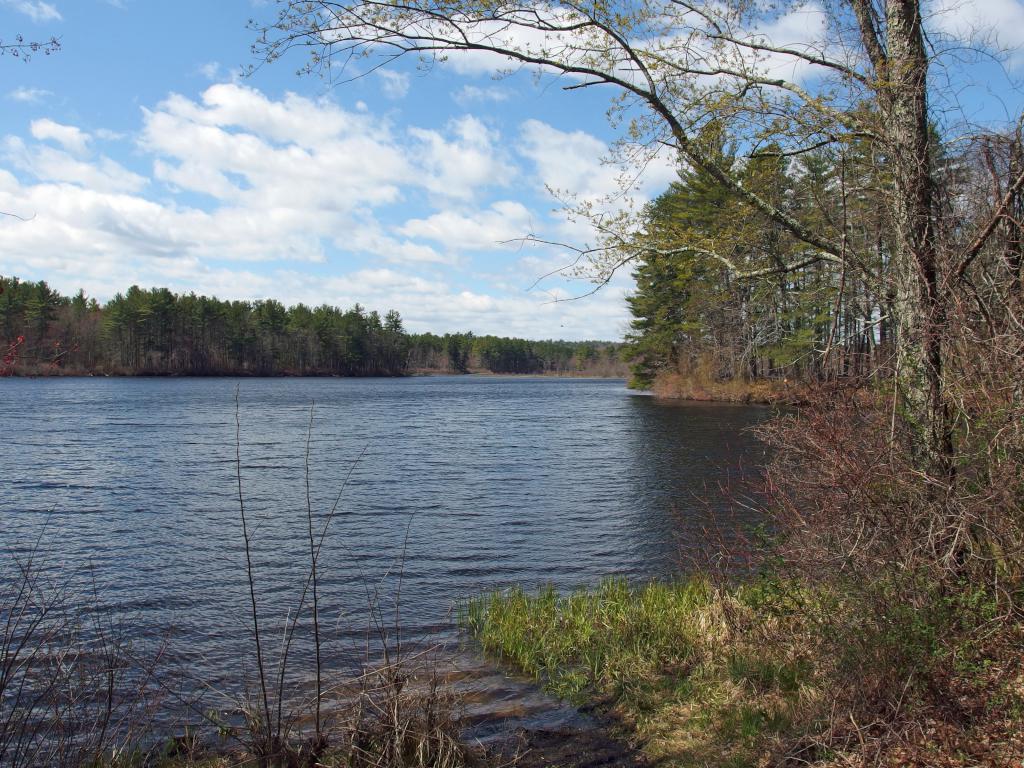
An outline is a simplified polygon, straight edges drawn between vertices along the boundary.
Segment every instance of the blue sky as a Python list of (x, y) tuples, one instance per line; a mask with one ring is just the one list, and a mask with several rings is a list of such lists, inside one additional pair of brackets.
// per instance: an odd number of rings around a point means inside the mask
[[(263, 298), (399, 310), (411, 331), (465, 330), (540, 338), (621, 338), (629, 319), (623, 298), (632, 286), (626, 273), (589, 299), (553, 302), (588, 290), (588, 283), (552, 277), (531, 288), (536, 280), (572, 257), (559, 249), (501, 243), (530, 234), (580, 244), (594, 240), (585, 226), (567, 219), (549, 186), (595, 200), (616, 190), (616, 170), (601, 161), (615, 133), (604, 120), (610, 92), (593, 89), (567, 94), (550, 82), (538, 85), (528, 73), (497, 81), (481, 62), (452, 62), (423, 75), (410, 63), (330, 89), (317, 77), (296, 77), (297, 57), (241, 77), (254, 37), (245, 22), (272, 17), (274, 5), (260, 0), (0, 0), (0, 37), (61, 38), (62, 50), (53, 56), (37, 56), (28, 64), (0, 58), (0, 208), (32, 219), (0, 221), (0, 274), (47, 280), (66, 293), (81, 287), (101, 300), (134, 283), (236, 298)], [(940, 23), (951, 30), (983, 20), (998, 29), (1003, 47), (1024, 46), (1024, 6), (1020, 0), (977, 0), (949, 6)], [(988, 116), (1019, 110), (1019, 101), (999, 79), (976, 74), (961, 93), (970, 111)], [(667, 156), (650, 165), (635, 196), (639, 204), (663, 190), (675, 173)]]

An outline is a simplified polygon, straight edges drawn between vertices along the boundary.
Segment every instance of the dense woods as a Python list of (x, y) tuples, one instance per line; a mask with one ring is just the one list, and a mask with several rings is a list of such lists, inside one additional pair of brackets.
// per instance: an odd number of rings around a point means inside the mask
[(536, 341), (466, 334), (408, 334), (397, 311), (382, 315), (357, 305), (347, 310), (327, 305), (286, 307), (276, 300), (228, 301), (193, 294), (179, 295), (164, 288), (144, 289), (134, 286), (102, 305), (80, 292), (72, 297), (62, 296), (43, 281), (35, 282), (0, 277), (0, 329), (5, 355), (1, 370), (6, 374), (227, 375), (293, 375), (396, 376), (411, 373), (466, 373), (476, 371), (499, 373), (621, 375), (626, 368), (619, 358), (619, 345), (605, 342)]
[[(899, 318), (892, 276), (895, 234), (891, 218), (878, 192), (892, 172), (886, 156), (857, 141), (836, 150), (817, 149), (786, 159), (773, 146), (744, 157), (718, 124), (712, 123), (699, 139), (715, 164), (739, 175), (745, 187), (808, 228), (843, 223), (846, 260), (800, 259), (803, 243), (704, 169), (685, 166), (672, 186), (645, 209), (642, 229), (631, 243), (637, 290), (629, 300), (634, 317), (627, 350), (635, 380), (646, 386), (674, 374), (699, 382), (778, 380), (809, 383), (863, 376), (885, 376), (893, 374)], [(982, 136), (956, 147), (937, 147), (933, 173), (946, 237), (982, 229), (1007, 194), (1006, 184), (1020, 174), (1021, 134), (1011, 133)], [(973, 280), (1012, 297), (1021, 280), (1019, 217), (1003, 219), (972, 264)], [(1016, 211), (1023, 205), (1019, 191), (1011, 191), (1010, 207)], [(708, 243), (718, 243), (718, 252), (710, 252)], [(988, 303), (975, 304), (986, 312)]]

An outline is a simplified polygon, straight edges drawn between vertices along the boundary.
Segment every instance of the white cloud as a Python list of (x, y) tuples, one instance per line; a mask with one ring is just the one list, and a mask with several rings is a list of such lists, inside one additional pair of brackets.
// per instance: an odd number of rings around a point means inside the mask
[(130, 265), (130, 271), (168, 274), (168, 264), (197, 264), (206, 259), (241, 259), (251, 261), (275, 259), (322, 261), (324, 252), (318, 238), (308, 232), (316, 225), (315, 217), (303, 218), (293, 211), (281, 210), (252, 211), (225, 207), (211, 212), (149, 200), (136, 194), (109, 189), (99, 179), (89, 188), (70, 183), (41, 183), (0, 189), (0, 209), (35, 215), (31, 227), (0, 227), (0, 249), (14, 262), (45, 269), (56, 263), (76, 264), (87, 276), (106, 265), (112, 265), (111, 280), (103, 294), (124, 288), (123, 279), (116, 274)]
[[(754, 37), (762, 37), (775, 47), (788, 48), (804, 53), (823, 55), (837, 56), (839, 51), (828, 51), (827, 45), (828, 19), (824, 9), (816, 2), (805, 2), (784, 15), (756, 29)], [(819, 67), (801, 58), (784, 54), (768, 53), (761, 59), (761, 66), (770, 74), (797, 82), (801, 82), (823, 71)]]
[(200, 104), (177, 94), (172, 94), (152, 111), (145, 110), (145, 116), (165, 114), (182, 122), (193, 123), (198, 126), (240, 127), (269, 141), (284, 144), (292, 143), (305, 147), (316, 146), (336, 137), (347, 130), (353, 130), (366, 123), (366, 117), (348, 114), (327, 100), (315, 101), (288, 92), (282, 100), (271, 100), (256, 89), (235, 84), (224, 83), (210, 86), (203, 92)]
[(503, 102), (509, 99), (511, 94), (508, 90), (494, 86), (485, 88), (467, 84), (457, 91), (452, 94), (452, 98), (461, 106), (465, 106), (472, 103), (496, 103)]
[[(539, 52), (554, 52), (557, 57), (569, 62), (582, 62), (587, 59), (591, 50), (609, 42), (600, 34), (582, 37), (572, 18), (573, 12), (568, 9), (554, 9), (549, 11), (547, 20), (553, 25), (551, 31), (536, 29), (537, 15), (543, 9), (526, 7), (517, 20), (516, 13), (505, 14), (502, 21), (485, 20), (462, 26), (462, 30), (471, 43), (535, 54)], [(474, 49), (447, 51), (446, 65), (460, 75), (492, 74), (522, 67), (544, 71), (549, 68), (523, 64), (515, 59), (490, 51)], [(451, 33), (445, 27), (433, 30), (424, 24), (424, 33), (444, 35)], [(558, 31), (554, 30), (563, 20), (572, 31)]]
[(20, 185), (8, 198), (5, 210), (37, 212), (53, 233), (52, 239), (19, 246), (16, 241), (28, 230), (7, 231), (6, 252), (13, 258), (44, 258), (39, 253), (66, 254), (87, 244), (86, 251), (109, 250), (163, 258), (176, 253), (183, 259), (286, 260), (324, 261), (326, 243), (349, 253), (364, 253), (395, 263), (454, 264), (456, 257), (381, 227), (370, 211), (399, 201), (406, 190), (422, 189), (432, 194), (471, 199), (480, 187), (492, 185), (496, 176), (512, 173), (495, 152), (496, 136), (472, 117), (455, 121), (443, 131), (416, 131), (396, 136), (374, 115), (346, 111), (329, 101), (313, 101), (290, 94), (276, 101), (255, 90), (230, 83), (208, 87), (198, 102), (174, 94), (144, 113), (139, 148), (153, 157), (153, 179), (166, 184), (172, 196), (179, 190), (207, 195), (211, 205), (198, 208), (138, 196), (151, 182), (105, 156), (89, 157), (91, 136), (78, 128), (43, 118), (30, 124), (34, 144), (9, 136), (3, 146), (8, 163), (41, 183)]
[(927, 23), (930, 28), (963, 43), (1005, 55), (1011, 68), (1024, 67), (1024, 4), (1019, 0), (933, 0), (926, 7)]
[[(235, 298), (275, 297), (287, 302), (362, 304), (377, 309), (398, 308), (413, 329), (442, 331), (454, 329), (572, 338), (617, 335), (622, 318), (621, 297), (608, 291), (585, 303), (548, 304), (549, 294), (524, 291), (538, 274), (516, 267), (520, 249), (497, 244), (534, 232), (534, 214), (524, 201), (493, 198), (494, 189), (531, 185), (502, 136), (474, 116), (463, 116), (438, 129), (414, 128), (398, 131), (375, 114), (289, 94), (277, 100), (239, 84), (217, 84), (194, 99), (175, 94), (143, 112), (141, 129), (127, 150), (135, 153), (132, 170), (95, 150), (101, 138), (113, 150), (128, 137), (108, 131), (92, 131), (46, 119), (33, 121), (25, 136), (7, 136), (0, 144), (0, 209), (18, 213), (32, 221), (0, 220), (0, 273), (47, 279), (64, 291), (84, 289), (102, 299), (136, 282)], [(536, 141), (555, 140), (563, 154), (574, 144), (576, 162), (604, 145), (585, 134), (558, 133), (540, 123), (532, 126)], [(591, 159), (577, 180), (590, 190), (601, 186), (601, 166)], [(552, 280), (549, 288), (558, 297), (584, 291)], [(555, 171), (573, 182), (571, 159)], [(151, 175), (140, 175), (135, 163), (151, 161)], [(551, 158), (534, 153), (538, 171)]]
[(105, 128), (100, 128), (93, 131), (95, 137), (105, 141), (113, 141), (125, 138), (125, 134)]
[(444, 264), (451, 265), (456, 263), (456, 258), (441, 254), (431, 246), (406, 239), (401, 240), (386, 233), (376, 220), (365, 217), (341, 237), (336, 238), (335, 245), (340, 249), (369, 254), (391, 263), (399, 263), (411, 265), (422, 264)]
[(508, 185), (516, 175), (515, 169), (506, 157), (502, 147), (500, 135), (475, 117), (467, 115), (450, 122), (447, 129), (452, 139), (437, 131), (410, 127), (409, 134), (421, 145), (415, 150), (424, 174), (422, 182), (429, 190), (441, 196), (458, 199), (473, 199), (476, 188), (494, 185)]
[(376, 124), (371, 117), (345, 112), (331, 103), (317, 103), (290, 94), (282, 101), (272, 101), (253, 89), (224, 83), (208, 88), (200, 105), (176, 94), (163, 102), (154, 110), (145, 112), (141, 146), (158, 157), (154, 175), (181, 188), (210, 195), (220, 201), (257, 209), (277, 207), (346, 214), (361, 206), (393, 202), (399, 197), (399, 185), (416, 175), (408, 159), (394, 143), (386, 127)]
[(395, 99), (400, 99), (406, 96), (410, 87), (410, 77), (408, 73), (403, 73), (385, 69), (378, 69), (375, 74), (381, 79), (383, 92), (388, 98)]
[[(292, 266), (258, 271), (242, 265), (220, 266), (211, 259), (225, 256), (238, 238), (264, 239), (271, 227), (255, 219), (234, 222), (193, 209), (162, 205), (133, 195), (95, 192), (72, 185), (48, 184), (21, 186), (11, 174), (0, 171), (0, 208), (36, 217), (28, 222), (0, 222), (0, 272), (24, 274), (25, 268), (44, 276), (57, 288), (69, 293), (81, 287), (101, 299), (132, 284), (167, 286), (176, 291), (195, 291), (230, 299), (271, 297), (291, 303), (352, 305), (357, 302), (375, 310), (398, 309), (410, 330), (442, 332), (458, 330), (542, 338), (607, 338), (619, 335), (627, 319), (620, 289), (616, 288), (579, 302), (552, 303), (550, 299), (583, 292), (586, 287), (526, 293), (529, 275), (520, 275), (521, 289), (505, 292), (495, 288), (468, 288), (448, 278), (423, 276), (404, 267), (348, 268), (336, 261), (325, 278)], [(313, 244), (281, 241), (277, 232), (260, 247), (264, 255), (288, 256), (274, 251), (295, 250), (294, 257)], [(247, 227), (261, 228), (250, 235)]]
[(44, 89), (33, 87), (20, 86), (7, 93), (7, 97), (15, 101), (30, 103), (36, 103), (41, 101), (48, 97), (54, 95), (51, 91)]
[(39, 0), (4, 0), (4, 4), (14, 10), (27, 16), (34, 22), (58, 21), (63, 18), (57, 9), (53, 4)]
[(208, 80), (213, 81), (218, 79), (221, 69), (220, 63), (216, 61), (212, 61), (201, 65), (198, 69), (199, 74)]
[(635, 196), (648, 199), (662, 192), (676, 176), (676, 164), (674, 158), (661, 154), (647, 160), (642, 168), (627, 170), (624, 177), (621, 166), (606, 161), (610, 151), (609, 146), (599, 139), (583, 131), (562, 131), (538, 120), (531, 119), (523, 123), (517, 147), (519, 153), (533, 162), (537, 179), (544, 185), (554, 190), (572, 193), (580, 200), (599, 203), (609, 198), (623, 199), (623, 184)]
[(521, 203), (514, 201), (500, 201), (491, 205), (489, 209), (462, 213), (451, 210), (444, 210), (424, 219), (411, 219), (399, 228), (400, 232), (410, 237), (427, 239), (435, 242), (452, 251), (492, 251), (502, 247), (517, 247), (516, 243), (509, 243), (532, 233), (532, 218), (528, 209)]
[(605, 143), (593, 136), (582, 131), (564, 132), (538, 120), (530, 119), (523, 124), (518, 147), (519, 152), (534, 163), (537, 177), (545, 186), (558, 191), (572, 191), (583, 199), (595, 202), (618, 190), (618, 169), (602, 162), (609, 149)]
[(145, 178), (128, 170), (116, 162), (105, 156), (89, 161), (84, 161), (64, 151), (41, 145), (29, 147), (18, 137), (8, 137), (4, 142), (5, 155), (13, 165), (32, 174), (38, 179), (45, 182), (59, 182), (76, 184), (86, 189), (102, 192), (138, 192), (148, 183)]
[[(563, 68), (578, 67), (597, 70), (645, 88), (647, 83), (619, 42), (597, 28), (580, 29), (568, 8), (548, 10), (550, 29), (537, 29), (536, 8), (506, 14), (500, 22), (488, 20), (460, 26), (469, 43), (508, 50), (525, 56), (560, 62), (561, 68), (531, 64), (488, 50), (446, 50), (444, 63), (459, 75), (501, 75), (523, 69), (565, 77), (575, 82), (592, 79), (583, 73), (565, 74)], [(733, 30), (739, 39), (764, 41), (802, 51), (843, 55), (843, 51), (827, 45), (829, 14), (820, 0), (806, 0), (797, 5), (754, 2), (753, 9), (762, 11), (767, 18), (762, 24), (750, 28)], [(670, 7), (664, 20), (671, 16), (677, 34), (639, 36), (644, 23), (638, 24), (638, 36), (628, 42), (633, 51), (651, 53), (654, 58), (648, 62), (677, 58), (692, 65), (698, 62), (712, 70), (718, 67), (734, 68), (738, 51), (728, 47), (721, 49), (711, 40), (715, 32), (698, 13)], [(747, 63), (771, 74), (800, 82), (829, 71), (798, 57), (746, 49), (742, 54)], [(461, 104), (486, 98), (482, 91), (464, 89), (452, 96)], [(450, 30), (423, 22), (424, 36), (450, 37)], [(700, 85), (711, 88), (726, 76), (716, 75), (692, 79)], [(777, 16), (772, 8), (778, 4), (788, 8), (786, 13)], [(712, 12), (724, 10), (713, 3), (705, 3)], [(657, 72), (664, 68), (654, 64), (651, 69)]]
[[(516, 147), (519, 154), (532, 162), (536, 183), (553, 190), (571, 206), (586, 207), (587, 215), (571, 216), (559, 207), (552, 213), (551, 220), (542, 224), (541, 233), (545, 239), (563, 243), (574, 248), (584, 248), (597, 245), (600, 239), (589, 217), (603, 218), (605, 224), (618, 221), (619, 214), (638, 211), (643, 204), (662, 193), (677, 176), (676, 165), (672, 156), (659, 154), (645, 162), (641, 168), (624, 169), (601, 159), (608, 156), (610, 148), (599, 139), (582, 131), (562, 131), (540, 121), (528, 120), (523, 125)], [(577, 262), (578, 252), (566, 247), (562, 253), (550, 256), (541, 268), (533, 270), (536, 275), (572, 272), (578, 267), (588, 274), (597, 275), (607, 266), (592, 262), (586, 256)], [(627, 235), (637, 223), (636, 218), (631, 215), (615, 226)], [(593, 284), (569, 287), (573, 296), (593, 289)], [(552, 281), (546, 280), (541, 288), (549, 286)], [(599, 293), (609, 292), (604, 287)]]
[[(553, 9), (548, 11), (549, 30), (537, 29), (536, 8), (506, 14), (500, 22), (488, 20), (462, 25), (461, 29), (469, 43), (516, 52), (525, 56), (558, 61), (565, 67), (580, 67), (602, 71), (646, 88), (646, 82), (618, 41), (595, 28), (580, 29), (570, 9)], [(757, 28), (736, 31), (739, 38), (767, 39), (776, 45), (792, 46), (797, 49), (824, 51), (828, 16), (818, 0), (808, 0)], [(723, 57), (708, 37), (713, 33), (698, 14), (674, 9), (666, 13), (678, 14), (678, 37), (648, 37), (628, 40), (632, 49), (639, 52), (649, 51), (661, 59), (667, 51), (677, 50), (683, 59), (700, 60), (710, 68), (734, 64), (731, 48)], [(472, 76), (501, 74), (521, 69), (558, 74), (562, 68), (530, 64), (487, 50), (445, 50), (445, 64), (458, 74)], [(772, 73), (801, 80), (815, 73), (816, 66), (798, 57), (758, 53), (762, 68)], [(433, 29), (424, 21), (424, 37), (434, 34), (445, 38), (451, 31), (441, 27)], [(483, 95), (470, 91), (456, 94), (456, 99), (472, 100)], [(585, 74), (566, 75), (575, 81), (589, 79)], [(708, 86), (719, 77), (706, 78)], [(770, 7), (756, 2), (757, 7)]]
[(62, 145), (68, 151), (81, 155), (86, 153), (91, 137), (77, 127), (60, 124), (46, 118), (31, 121), (30, 130), (34, 138), (41, 140), (51, 139)]
[[(470, 330), (475, 333), (534, 338), (562, 338), (571, 339), (620, 338), (628, 323), (628, 311), (624, 300), (625, 288), (618, 285), (580, 301), (563, 301), (585, 291), (587, 286), (579, 286), (579, 291), (561, 289), (548, 293), (528, 293), (523, 290), (505, 294), (462, 288), (442, 280), (430, 280), (389, 269), (361, 270), (323, 282), (310, 297), (328, 295), (331, 301), (346, 306), (358, 301), (366, 306), (397, 309), (402, 315), (409, 330), (442, 332), (453, 330)], [(308, 290), (308, 283), (300, 278), (295, 284), (297, 291)]]

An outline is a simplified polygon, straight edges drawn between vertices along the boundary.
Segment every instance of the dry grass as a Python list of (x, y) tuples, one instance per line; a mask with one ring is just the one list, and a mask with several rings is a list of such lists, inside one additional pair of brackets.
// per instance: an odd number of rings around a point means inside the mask
[(803, 400), (802, 388), (783, 379), (760, 379), (756, 380), (734, 379), (717, 380), (713, 377), (703, 375), (699, 372), (666, 372), (658, 375), (652, 385), (650, 390), (658, 397), (699, 401), (756, 403), (769, 404), (784, 403), (797, 403)]
[(95, 590), (89, 594), (74, 593), (63, 579), (40, 563), (37, 541), (24, 555), (8, 549), (0, 559), (0, 765), (12, 768), (28, 768), (32, 766), (128, 765), (139, 758), (138, 741), (146, 734), (161, 697), (152, 672), (160, 653), (155, 651), (142, 665), (127, 638), (128, 620), (103, 604)]

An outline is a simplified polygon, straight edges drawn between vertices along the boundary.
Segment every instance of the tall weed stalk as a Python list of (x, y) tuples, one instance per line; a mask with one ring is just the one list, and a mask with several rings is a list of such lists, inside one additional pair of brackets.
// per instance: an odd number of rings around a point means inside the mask
[[(453, 768), (466, 762), (469, 754), (459, 740), (455, 696), (441, 685), (429, 651), (406, 656), (402, 643), (401, 598), (405, 558), (413, 519), (406, 526), (393, 600), (393, 611), (385, 612), (381, 591), (360, 571), (360, 579), (366, 598), (368, 622), (381, 658), (371, 658), (368, 646), (363, 674), (335, 685), (325, 685), (319, 581), (322, 549), (350, 480), (367, 449), (363, 448), (349, 467), (328, 511), (317, 529), (312, 501), (311, 450), (316, 404), (310, 406), (304, 452), (305, 526), (309, 557), (308, 569), (296, 604), (285, 621), (279, 658), (272, 678), (265, 653), (265, 629), (259, 619), (258, 582), (252, 549), (251, 527), (246, 512), (241, 463), (241, 422), (239, 392), (235, 389), (236, 471), (239, 513), (244, 541), (246, 571), (260, 698), (254, 705), (242, 705), (246, 729), (241, 735), (246, 752), (267, 768), (317, 764), (321, 760), (341, 761), (350, 766), (401, 768)], [(304, 617), (311, 617), (314, 658), (314, 693), (312, 699), (301, 699), (295, 706), (287, 707), (292, 650)], [(300, 719), (312, 714), (312, 734), (305, 735), (299, 725)]]

